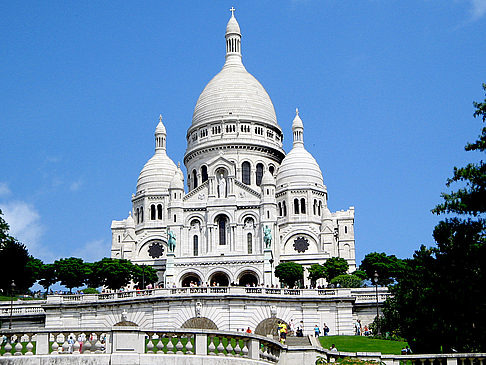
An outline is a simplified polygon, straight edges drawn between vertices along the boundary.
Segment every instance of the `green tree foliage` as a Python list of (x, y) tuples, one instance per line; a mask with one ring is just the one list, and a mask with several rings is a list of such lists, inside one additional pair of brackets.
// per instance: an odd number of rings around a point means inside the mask
[(365, 271), (359, 270), (357, 270), (352, 273), (352, 274), (356, 276), (362, 280), (366, 280), (368, 277)]
[(0, 289), (6, 294), (10, 294), (12, 281), (14, 281), (16, 292), (24, 293), (35, 283), (41, 262), (29, 255), (28, 251), (25, 245), (19, 242), (9, 234), (9, 226), (3, 218), (1, 209), (0, 212), (0, 263), (1, 267), (0, 284)]
[(293, 262), (285, 262), (279, 264), (275, 269), (275, 275), (281, 281), (290, 287), (295, 287), (296, 282), (303, 279), (303, 268), (300, 264)]
[[(440, 351), (449, 352), (453, 350), (461, 352), (486, 352), (486, 296), (484, 292), (486, 285), (486, 230), (484, 214), (486, 213), (486, 174), (483, 160), (460, 168), (454, 168), (453, 177), (447, 181), (447, 187), (456, 182), (461, 185), (457, 190), (442, 194), (444, 201), (432, 211), (437, 214), (447, 214), (456, 215), (445, 219), (436, 226), (433, 233), (437, 246), (428, 249), (423, 246), (414, 254), (413, 259), (406, 260), (403, 271), (397, 278), (398, 283), (392, 288), (394, 299), (386, 301), (384, 309), (385, 321), (398, 323), (398, 330), (407, 340), (415, 352), (426, 352), (431, 353)], [(466, 151), (484, 152), (486, 148), (486, 127), (482, 126), (482, 132), (476, 141), (466, 145)], [(474, 117), (479, 117), (486, 123), (486, 99), (481, 103), (474, 103), (475, 110)], [(486, 92), (486, 83), (482, 87)]]
[(54, 265), (52, 264), (45, 264), (41, 267), (38, 278), (38, 283), (45, 288), (46, 291), (48, 291), (50, 286), (54, 284), (58, 281)]
[(316, 286), (315, 285), (316, 281), (321, 278), (325, 278), (326, 276), (326, 272), (324, 266), (319, 264), (314, 264), (307, 268), (307, 270), (309, 273), (308, 277), (311, 281), (312, 285)]
[(359, 277), (355, 275), (351, 274), (344, 274), (334, 277), (330, 282), (330, 283), (337, 287), (348, 288), (358, 288), (362, 286), (363, 281), (364, 280)]
[(386, 253), (380, 253), (374, 252), (366, 255), (362, 261), (360, 266), (360, 270), (364, 271), (368, 279), (373, 280), (375, 270), (378, 274), (378, 284), (386, 286), (392, 284), (400, 273), (403, 267), (403, 261), (399, 259), (394, 255), (386, 255)]
[(90, 269), (81, 258), (72, 257), (54, 261), (54, 265), (57, 277), (61, 284), (68, 288), (72, 293), (72, 288), (79, 287), (83, 286), (87, 280), (87, 278), (90, 273)]
[(349, 266), (346, 260), (342, 258), (338, 257), (332, 257), (326, 261), (323, 266), (325, 271), (325, 275), (327, 282), (331, 282), (332, 279), (340, 275), (347, 273)]
[(138, 288), (143, 288), (150, 284), (154, 284), (158, 282), (158, 278), (157, 271), (153, 267), (144, 265), (140, 265), (134, 264), (131, 270), (131, 274), (132, 280)]
[(103, 258), (101, 261), (97, 262), (93, 265), (98, 277), (101, 279), (101, 285), (106, 287), (110, 289), (116, 290), (126, 286), (130, 283), (131, 279), (131, 275), (132, 269), (133, 264), (129, 261), (124, 259)]

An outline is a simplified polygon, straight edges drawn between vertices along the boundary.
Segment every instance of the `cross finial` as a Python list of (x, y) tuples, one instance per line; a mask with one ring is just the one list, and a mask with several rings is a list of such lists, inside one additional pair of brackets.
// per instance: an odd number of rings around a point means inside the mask
[(232, 5), (231, 9), (229, 9), (232, 13), (232, 17), (234, 17), (234, 11), (236, 10)]
[(162, 116), (163, 115), (159, 114), (159, 122), (162, 122)]
[(296, 113), (297, 117), (299, 114), (299, 110), (300, 109), (296, 108)]

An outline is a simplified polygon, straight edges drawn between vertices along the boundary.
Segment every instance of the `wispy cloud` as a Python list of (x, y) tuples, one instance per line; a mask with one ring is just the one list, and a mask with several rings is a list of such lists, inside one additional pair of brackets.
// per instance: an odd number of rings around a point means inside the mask
[(103, 239), (97, 239), (88, 242), (83, 246), (78, 248), (73, 252), (73, 256), (82, 258), (85, 261), (92, 262), (97, 261), (105, 257), (111, 257), (111, 243)]
[(69, 187), (69, 190), (72, 192), (78, 191), (81, 187), (83, 184), (84, 183), (80, 180), (79, 180), (72, 182)]
[(4, 203), (0, 203), (0, 207), (4, 214), (4, 218), (10, 227), (10, 234), (16, 238), (28, 248), (30, 254), (35, 257), (50, 261), (53, 256), (51, 252), (42, 245), (41, 240), (45, 230), (45, 228), (41, 221), (41, 216), (33, 205), (22, 201), (12, 201)]
[(1, 182), (0, 183), (0, 197), (2, 196), (6, 196), (10, 194), (11, 192), (9, 188), (7, 183)]
[(472, 20), (476, 20), (482, 17), (486, 14), (486, 0), (470, 0), (471, 6), (471, 10)]

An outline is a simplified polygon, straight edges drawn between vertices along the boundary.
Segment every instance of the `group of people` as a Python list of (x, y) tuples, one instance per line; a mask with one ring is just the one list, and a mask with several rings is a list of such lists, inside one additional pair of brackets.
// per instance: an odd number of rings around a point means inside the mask
[[(321, 333), (321, 330), (318, 324), (316, 324), (314, 328), (315, 338), (319, 337)], [(322, 328), (324, 336), (328, 336), (330, 331), (329, 327), (324, 323)]]
[(360, 336), (365, 335), (363, 336), (367, 336), (371, 335), (371, 332), (368, 326), (366, 325), (363, 327), (361, 323), (361, 320), (358, 319), (354, 325), (355, 335)]

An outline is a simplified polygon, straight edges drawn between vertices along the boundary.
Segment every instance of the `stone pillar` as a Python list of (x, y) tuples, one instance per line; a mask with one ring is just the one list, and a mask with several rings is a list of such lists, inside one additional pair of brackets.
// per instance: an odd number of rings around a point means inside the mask
[(196, 334), (195, 343), (195, 354), (198, 355), (203, 355), (203, 356), (207, 355), (207, 334)]
[[(264, 249), (264, 279), (263, 281), (265, 285), (272, 285), (273, 267), (273, 254), (271, 248), (267, 248), (269, 249)], [(272, 263), (269, 261), (272, 260)]]
[(164, 275), (164, 283), (166, 288), (171, 287), (172, 287), (175, 282), (174, 261), (174, 257), (175, 257), (174, 253), (168, 253), (167, 256), (166, 265), (166, 269)]
[(255, 339), (250, 339), (248, 342), (248, 350), (249, 348), (248, 356), (250, 359), (254, 359), (259, 360), (259, 356), (260, 346), (259, 340)]
[(49, 354), (49, 333), (38, 333), (36, 336), (36, 355), (44, 355)]

